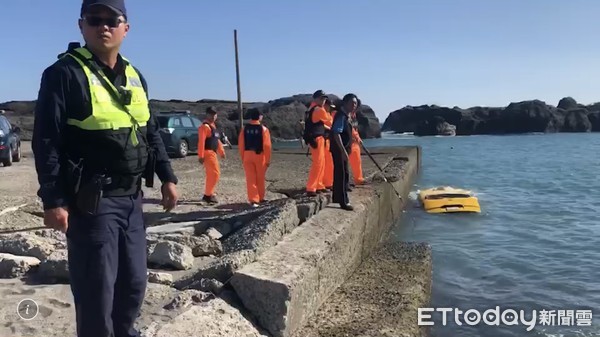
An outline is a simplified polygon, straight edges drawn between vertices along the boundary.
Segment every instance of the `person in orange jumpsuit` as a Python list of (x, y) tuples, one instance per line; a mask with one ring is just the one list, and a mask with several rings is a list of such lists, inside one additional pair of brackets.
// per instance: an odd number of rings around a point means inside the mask
[(261, 124), (262, 118), (262, 113), (257, 109), (250, 113), (251, 120), (249, 124), (243, 127), (239, 135), (238, 144), (239, 153), (243, 164), (246, 180), (248, 201), (253, 207), (257, 207), (259, 203), (265, 202), (265, 179), (266, 171), (270, 165), (272, 148), (270, 133), (267, 127)]
[(333, 186), (333, 173), (334, 169), (333, 164), (333, 159), (332, 155), (330, 151), (330, 144), (329, 133), (332, 127), (333, 117), (335, 113), (335, 105), (332, 105), (330, 100), (328, 99), (325, 104), (325, 108), (329, 115), (329, 119), (328, 122), (325, 122), (326, 133), (325, 140), (325, 161), (323, 179), (323, 184), (328, 191), (332, 190)]
[(364, 183), (364, 179), (362, 170), (361, 151), (361, 146), (362, 140), (359, 133), (357, 116), (355, 111), (350, 116), (350, 122), (352, 126), (352, 132), (353, 142), (351, 146), (351, 152), (349, 155), (349, 162), (353, 177), (354, 184), (359, 185)]
[(217, 155), (224, 159), (225, 153), (223, 145), (221, 141), (221, 133), (217, 128), (215, 122), (217, 118), (217, 111), (213, 106), (206, 109), (206, 117), (202, 125), (200, 125), (198, 132), (198, 156), (200, 164), (204, 165), (206, 174), (205, 191), (202, 200), (210, 204), (214, 204), (218, 202), (215, 196), (215, 190), (220, 177), (220, 167)]
[(324, 107), (326, 101), (328, 97), (323, 90), (317, 90), (313, 95), (313, 103), (310, 107), (305, 120), (305, 132), (308, 136), (312, 162), (306, 187), (307, 196), (316, 196), (317, 192), (321, 193), (326, 191), (323, 181), (323, 177), (325, 172), (325, 136), (326, 130), (325, 123), (329, 123), (330, 117)]

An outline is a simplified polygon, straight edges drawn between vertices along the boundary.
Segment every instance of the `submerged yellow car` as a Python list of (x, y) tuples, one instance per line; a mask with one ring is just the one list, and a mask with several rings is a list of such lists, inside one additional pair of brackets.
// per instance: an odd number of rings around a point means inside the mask
[(458, 189), (446, 186), (447, 187), (439, 187), (423, 190), (419, 192), (419, 198), (425, 210), (429, 213), (444, 213), (467, 212), (471, 212), (480, 213), (481, 211), (478, 199), (469, 190)]

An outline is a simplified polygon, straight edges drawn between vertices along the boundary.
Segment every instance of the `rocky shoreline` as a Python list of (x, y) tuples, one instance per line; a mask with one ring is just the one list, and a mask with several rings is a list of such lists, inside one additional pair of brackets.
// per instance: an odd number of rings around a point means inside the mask
[[(484, 107), (478, 106), (464, 109), (459, 107), (444, 107), (433, 105), (407, 106), (391, 112), (382, 125), (371, 107), (365, 104), (360, 108), (358, 114), (359, 131), (363, 139), (381, 138), (382, 132), (413, 133), (417, 136), (441, 135), (446, 136), (488, 134), (553, 133), (562, 132), (600, 132), (600, 103), (585, 105), (577, 103), (572, 97), (564, 97), (556, 107), (540, 100), (530, 100), (511, 103), (505, 107)], [(252, 111), (258, 109), (264, 113), (264, 124), (270, 128), (273, 139), (282, 142), (301, 139), (302, 128), (299, 122), (303, 117), (311, 101), (311, 94), (300, 94), (264, 102), (243, 102), (244, 118)], [(150, 100), (150, 107), (157, 112), (164, 111), (187, 110), (197, 117), (203, 118), (206, 107), (215, 106), (221, 114), (217, 123), (232, 143), (236, 146), (239, 129), (239, 118), (236, 101), (205, 99), (194, 101), (174, 100)], [(36, 101), (11, 101), (0, 104), (0, 108), (13, 124), (22, 128), (22, 140), (30, 140), (33, 128), (33, 112)], [(339, 106), (339, 96), (330, 95)]]
[[(289, 97), (280, 98), (266, 102), (253, 102), (243, 103), (245, 119), (249, 112), (255, 109), (261, 110), (264, 114), (263, 123), (270, 128), (272, 137), (283, 140), (291, 140), (300, 139), (302, 130), (299, 122), (303, 117), (312, 99), (310, 94), (300, 94)], [(234, 145), (237, 144), (237, 136), (239, 132), (239, 115), (237, 111), (237, 102), (220, 100), (204, 99), (197, 101), (169, 100), (151, 100), (150, 105), (152, 110), (156, 112), (179, 110), (188, 110), (194, 115), (200, 118), (204, 118), (206, 108), (213, 105), (220, 114), (217, 124)], [(5, 110), (5, 114), (13, 124), (22, 128), (22, 140), (30, 140), (33, 128), (35, 101), (12, 101), (10, 102), (0, 103), (0, 110)], [(373, 110), (365, 103), (358, 111), (359, 130), (362, 138), (367, 139), (381, 137), (380, 123)], [(339, 97), (335, 95), (330, 95), (334, 101), (338, 101)]]
[(432, 105), (408, 106), (393, 112), (387, 117), (382, 127), (382, 131), (392, 131), (397, 133), (412, 132), (417, 136), (444, 135), (509, 134), (535, 133), (578, 132), (600, 132), (600, 103), (585, 105), (580, 104), (570, 97), (566, 97), (560, 100), (556, 107), (539, 100), (532, 100), (512, 103), (505, 107), (475, 107), (464, 109), (457, 107), (450, 108)]

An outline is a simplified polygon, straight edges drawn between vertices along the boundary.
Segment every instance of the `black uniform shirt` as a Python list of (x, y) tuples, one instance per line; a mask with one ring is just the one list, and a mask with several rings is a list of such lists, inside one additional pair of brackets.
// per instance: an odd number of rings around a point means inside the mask
[(330, 152), (342, 153), (342, 149), (338, 145), (333, 138), (338, 134), (339, 134), (342, 142), (342, 146), (348, 151), (350, 147), (352, 139), (351, 138), (352, 126), (350, 125), (349, 116), (342, 107), (335, 115), (332, 125), (330, 138), (331, 138), (330, 148)]
[[(67, 115), (77, 117), (78, 113), (90, 114), (91, 105), (83, 102), (89, 102), (89, 87), (87, 77), (77, 62), (70, 57), (65, 57), (57, 61), (43, 72), (41, 83), (35, 110), (34, 129), (32, 139), (32, 149), (34, 153), (35, 163), (40, 188), (38, 194), (44, 205), (44, 209), (66, 206), (67, 202), (61, 167), (61, 155), (65, 149), (65, 138)], [(161, 137), (158, 131), (158, 122), (155, 114), (151, 113), (151, 117), (147, 124), (147, 138), (149, 145), (155, 149), (156, 155), (156, 174), (162, 182), (170, 182), (177, 183), (177, 179), (173, 171)], [(113, 70), (94, 57), (93, 61), (97, 63), (110, 81), (117, 87), (126, 84), (125, 67), (125, 62), (119, 54), (117, 64)], [(144, 90), (148, 93), (146, 81), (137, 68)]]

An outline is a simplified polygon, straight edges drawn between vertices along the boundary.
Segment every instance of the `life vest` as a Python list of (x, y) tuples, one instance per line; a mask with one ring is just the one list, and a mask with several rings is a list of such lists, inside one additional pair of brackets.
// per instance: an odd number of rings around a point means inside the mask
[(320, 136), (325, 136), (325, 124), (321, 121), (314, 123), (312, 121), (312, 117), (314, 110), (321, 107), (313, 106), (306, 112), (305, 117), (305, 123), (303, 137), (306, 143), (312, 142), (316, 138)]
[[(87, 115), (82, 114), (68, 114), (66, 122), (69, 128), (67, 147), (73, 155), (84, 159), (86, 170), (107, 174), (113, 176), (133, 176), (140, 175), (144, 171), (148, 157), (149, 146), (146, 140), (147, 124), (150, 118), (150, 113), (147, 94), (144, 90), (140, 76), (128, 60), (124, 58), (126, 83), (123, 89), (128, 92), (129, 99), (124, 102), (117, 102), (91, 68), (80, 57), (89, 62), (93, 62), (93, 55), (85, 48), (80, 47), (64, 53), (61, 57), (72, 57), (81, 67), (86, 76), (89, 90), (88, 96), (90, 100), (83, 103), (91, 106), (91, 113)], [(99, 74), (112, 89), (117, 90), (100, 69)], [(127, 112), (123, 106), (127, 107)]]
[(244, 127), (244, 147), (245, 151), (254, 151), (258, 154), (261, 154), (263, 151), (263, 126), (259, 124), (260, 125), (253, 124), (249, 124)]
[(207, 125), (210, 127), (211, 131), (211, 136), (206, 138), (205, 143), (205, 150), (211, 150), (216, 152), (218, 149), (218, 142), (220, 141), (221, 135), (218, 129), (214, 127), (209, 123), (207, 122), (203, 122), (203, 124)]

